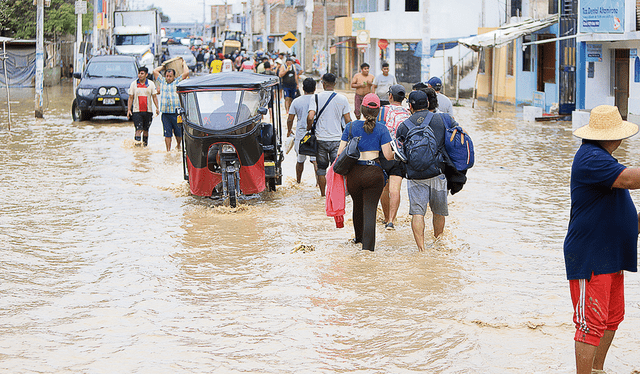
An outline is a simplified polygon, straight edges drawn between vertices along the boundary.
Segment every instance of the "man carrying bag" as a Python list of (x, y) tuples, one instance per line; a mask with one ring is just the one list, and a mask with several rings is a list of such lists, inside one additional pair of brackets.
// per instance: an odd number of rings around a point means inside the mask
[(323, 75), (322, 80), (324, 91), (317, 95), (317, 100), (311, 100), (308, 113), (307, 122), (307, 128), (308, 132), (300, 143), (300, 150), (301, 154), (307, 146), (303, 145), (310, 134), (315, 135), (317, 146), (315, 154), (318, 168), (317, 172), (318, 180), (321, 196), (325, 197), (326, 176), (326, 170), (333, 162), (337, 156), (340, 141), (345, 124), (351, 122), (350, 114), (351, 110), (348, 100), (344, 95), (334, 92), (336, 77), (331, 72)]

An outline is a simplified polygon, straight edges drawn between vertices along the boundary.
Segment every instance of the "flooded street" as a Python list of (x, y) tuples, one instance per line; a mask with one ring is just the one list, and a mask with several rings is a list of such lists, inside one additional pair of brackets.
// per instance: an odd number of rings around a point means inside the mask
[[(67, 84), (45, 89), (45, 120), (34, 119), (33, 89), (12, 89), (12, 131), (7, 131), (6, 92), (0, 92), (0, 240), (2, 248), (0, 279), (0, 372), (14, 373), (571, 373), (575, 371), (572, 310), (562, 251), (570, 208), (569, 185), (571, 161), (580, 141), (571, 135), (571, 122), (525, 122), (513, 106), (502, 106), (493, 114), (486, 102), (455, 108), (456, 118), (475, 140), (476, 163), (462, 192), (450, 198), (444, 243), (432, 244), (430, 217), (427, 222), (427, 252), (418, 253), (411, 232), (405, 181), (396, 231), (386, 231), (378, 224), (376, 252), (370, 253), (348, 243), (353, 234), (349, 197), (345, 228), (336, 230), (333, 219), (327, 216), (308, 162), (301, 185), (295, 185), (295, 152), (285, 155), (283, 186), (230, 210), (207, 199), (191, 196), (183, 177), (181, 154), (175, 150), (166, 153), (160, 118), (154, 118), (147, 149), (133, 146), (133, 125), (124, 118), (102, 117), (86, 122), (71, 121), (72, 88)], [(626, 273), (626, 316), (610, 349), (605, 368), (608, 374), (628, 374), (640, 369), (640, 274)], [(614, 155), (625, 165), (640, 167), (640, 138), (628, 139)], [(298, 241), (315, 246), (314, 253), (290, 253)], [(633, 200), (640, 203), (640, 193), (632, 191)]]

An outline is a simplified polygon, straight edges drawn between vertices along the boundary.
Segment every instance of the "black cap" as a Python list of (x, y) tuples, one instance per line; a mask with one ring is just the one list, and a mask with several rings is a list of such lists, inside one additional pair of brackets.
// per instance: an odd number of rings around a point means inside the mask
[(420, 90), (424, 89), (428, 87), (428, 85), (422, 82), (415, 83), (412, 87), (413, 90)]
[(412, 91), (409, 96), (408, 101), (411, 105), (414, 110), (423, 109), (428, 107), (428, 98), (426, 93), (420, 90), (415, 90), (417, 91)]
[(389, 93), (395, 96), (404, 98), (406, 96), (406, 92), (405, 87), (399, 84), (395, 84), (397, 85), (392, 85), (389, 89)]
[(335, 83), (336, 81), (336, 77), (334, 74), (330, 73), (327, 73), (322, 76), (322, 81), (329, 83)]

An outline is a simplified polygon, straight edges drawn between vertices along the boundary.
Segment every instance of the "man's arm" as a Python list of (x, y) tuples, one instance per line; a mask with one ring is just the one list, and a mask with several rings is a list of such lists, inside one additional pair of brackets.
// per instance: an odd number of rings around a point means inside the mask
[(153, 74), (154, 80), (157, 80), (160, 74), (160, 73), (165, 67), (166, 66), (163, 65), (159, 66), (153, 70)]
[(354, 76), (351, 83), (351, 87), (354, 88), (360, 88), (360, 87), (357, 83), (357, 76), (354, 75)]
[(316, 113), (315, 110), (311, 110), (308, 112), (307, 121), (307, 130), (309, 131), (312, 129), (313, 125), (314, 118)]
[(156, 115), (159, 115), (160, 113), (159, 109), (159, 105), (158, 101), (157, 96), (154, 91), (154, 93), (152, 95), (152, 99), (156, 108)]
[(612, 188), (631, 189), (640, 189), (640, 168), (625, 168), (620, 174), (614, 183), (613, 182)]
[(294, 133), (293, 132), (292, 130), (295, 116), (295, 114), (289, 114), (287, 120), (287, 137)]
[(345, 122), (346, 123), (350, 123), (351, 121), (350, 113), (347, 113), (343, 115)]

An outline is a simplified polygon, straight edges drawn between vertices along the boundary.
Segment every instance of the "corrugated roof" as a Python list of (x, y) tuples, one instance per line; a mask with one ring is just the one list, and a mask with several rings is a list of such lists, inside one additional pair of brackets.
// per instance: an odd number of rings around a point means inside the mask
[(512, 41), (524, 35), (532, 33), (557, 23), (559, 19), (559, 15), (554, 15), (547, 18), (534, 20), (532, 19), (517, 23), (505, 25), (493, 31), (472, 37), (458, 39), (459, 43), (475, 50), (486, 47), (499, 47)]

